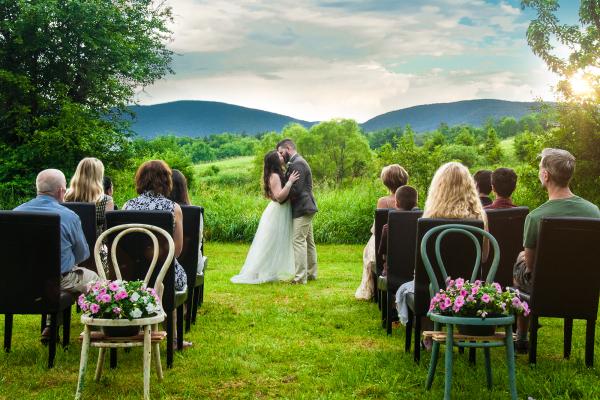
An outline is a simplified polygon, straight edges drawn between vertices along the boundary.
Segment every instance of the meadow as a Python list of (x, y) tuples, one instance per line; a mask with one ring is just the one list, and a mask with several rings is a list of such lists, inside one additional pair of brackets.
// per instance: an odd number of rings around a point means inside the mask
[[(194, 343), (192, 348), (176, 353), (173, 368), (166, 371), (164, 381), (160, 384), (153, 373), (151, 379), (151, 397), (158, 399), (406, 399), (441, 398), (443, 394), (443, 361), (440, 365), (431, 392), (426, 392), (424, 386), (430, 354), (423, 353), (420, 364), (415, 364), (411, 354), (404, 353), (404, 328), (396, 328), (390, 337), (381, 329), (376, 304), (354, 300), (353, 293), (360, 280), (362, 245), (318, 245), (319, 261), (319, 279), (305, 286), (278, 283), (259, 285), (232, 285), (228, 279), (238, 272), (249, 246), (235, 243), (207, 243), (206, 250), (211, 262), (207, 272), (205, 305), (199, 310), (198, 321), (186, 338)], [(38, 316), (15, 316), (13, 347), (11, 353), (0, 353), (0, 399), (73, 399), (77, 380), (80, 346), (76, 336), (82, 329), (78, 316), (73, 316), (71, 345), (66, 351), (58, 348), (55, 368), (46, 370), (47, 349), (39, 343)], [(520, 398), (549, 399), (591, 399), (600, 397), (599, 370), (585, 368), (583, 360), (584, 324), (575, 321), (573, 354), (570, 360), (562, 360), (562, 321), (553, 319), (542, 319), (537, 367), (529, 367), (526, 356), (517, 356), (517, 387)], [(99, 383), (93, 382), (93, 366), (98, 351), (92, 350), (83, 399), (137, 399), (142, 397), (142, 360), (140, 348), (127, 353), (120, 353), (118, 369), (106, 371)], [(455, 354), (453, 396), (457, 399), (497, 399), (509, 397), (504, 351), (492, 350), (494, 386), (492, 392), (485, 389), (482, 353), (475, 368), (470, 366), (466, 355)], [(165, 364), (164, 347), (161, 361)]]

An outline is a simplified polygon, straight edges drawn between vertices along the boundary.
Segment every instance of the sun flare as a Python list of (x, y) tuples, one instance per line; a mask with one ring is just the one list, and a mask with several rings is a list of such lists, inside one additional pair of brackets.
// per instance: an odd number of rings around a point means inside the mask
[(571, 87), (573, 94), (579, 97), (589, 97), (593, 92), (593, 88), (591, 82), (582, 74), (577, 74), (569, 78), (569, 83)]

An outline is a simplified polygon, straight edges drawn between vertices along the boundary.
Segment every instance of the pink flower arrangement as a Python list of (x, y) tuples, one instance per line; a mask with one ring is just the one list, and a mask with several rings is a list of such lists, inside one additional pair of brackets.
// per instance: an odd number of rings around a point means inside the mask
[(447, 278), (447, 289), (441, 289), (431, 300), (429, 310), (431, 312), (447, 315), (466, 316), (472, 317), (477, 316), (484, 318), (489, 315), (493, 315), (524, 314), (526, 317), (530, 312), (528, 304), (520, 299), (517, 293), (512, 293), (507, 290), (503, 291), (501, 285), (497, 283), (487, 283), (477, 280), (472, 283), (461, 278), (454, 280)]
[(116, 280), (114, 281), (98, 281), (88, 285), (88, 289), (86, 294), (81, 294), (78, 299), (78, 304), (84, 313), (97, 318), (120, 319), (127, 319), (142, 318), (154, 315), (161, 310), (160, 300), (153, 288), (146, 288), (141, 280), (133, 281), (126, 281)]

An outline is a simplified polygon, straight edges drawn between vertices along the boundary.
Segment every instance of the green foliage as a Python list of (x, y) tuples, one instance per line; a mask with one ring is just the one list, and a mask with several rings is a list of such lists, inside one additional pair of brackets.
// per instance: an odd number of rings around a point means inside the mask
[(170, 35), (167, 25), (171, 18), (170, 8), (145, 0), (110, 2), (95, 1), (91, 2), (50, 0), (36, 1), (15, 0), (0, 2), (0, 179), (2, 183), (0, 197), (5, 198), (4, 190), (9, 190), (20, 196), (31, 195), (34, 177), (40, 169), (51, 167), (60, 168), (69, 176), (83, 156), (97, 156), (109, 167), (120, 168), (129, 156), (126, 141), (127, 128), (117, 117), (130, 101), (136, 88), (150, 84), (170, 71), (171, 51), (165, 47)]
[(387, 143), (394, 143), (396, 139), (400, 138), (403, 134), (403, 129), (400, 127), (393, 128), (388, 128), (380, 130), (367, 133), (366, 135), (369, 145), (371, 149), (376, 149), (381, 147)]
[(485, 158), (487, 163), (493, 165), (499, 164), (502, 159), (502, 150), (500, 146), (500, 142), (494, 128), (490, 127), (487, 133), (486, 139), (482, 146), (482, 153)]
[(284, 138), (291, 138), (296, 144), (298, 151), (310, 164), (314, 180), (331, 182), (339, 186), (346, 182), (369, 175), (372, 171), (370, 167), (372, 159), (372, 155), (367, 141), (360, 131), (357, 123), (352, 120), (332, 120), (315, 125), (308, 130), (301, 125), (295, 123), (286, 126), (280, 134), (272, 132), (264, 135), (255, 150), (254, 173), (256, 177), (261, 177), (264, 155), (269, 151), (274, 150), (277, 143)]

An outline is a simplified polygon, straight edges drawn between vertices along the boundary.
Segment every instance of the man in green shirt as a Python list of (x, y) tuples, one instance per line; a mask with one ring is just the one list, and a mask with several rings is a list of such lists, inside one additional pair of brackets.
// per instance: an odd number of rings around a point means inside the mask
[[(568, 186), (573, 175), (575, 167), (575, 157), (567, 151), (561, 149), (545, 148), (541, 154), (541, 161), (539, 167), (539, 180), (548, 193), (549, 200), (534, 210), (527, 216), (524, 227), (524, 251), (519, 254), (513, 272), (514, 283), (517, 288), (526, 293), (531, 293), (531, 278), (534, 266), (535, 252), (537, 245), (539, 225), (542, 217), (585, 217), (600, 218), (600, 212), (597, 206), (582, 198), (573, 194)], [(526, 352), (528, 348), (527, 334), (529, 322), (527, 318), (520, 315), (517, 319), (517, 338), (516, 347), (518, 352)]]

